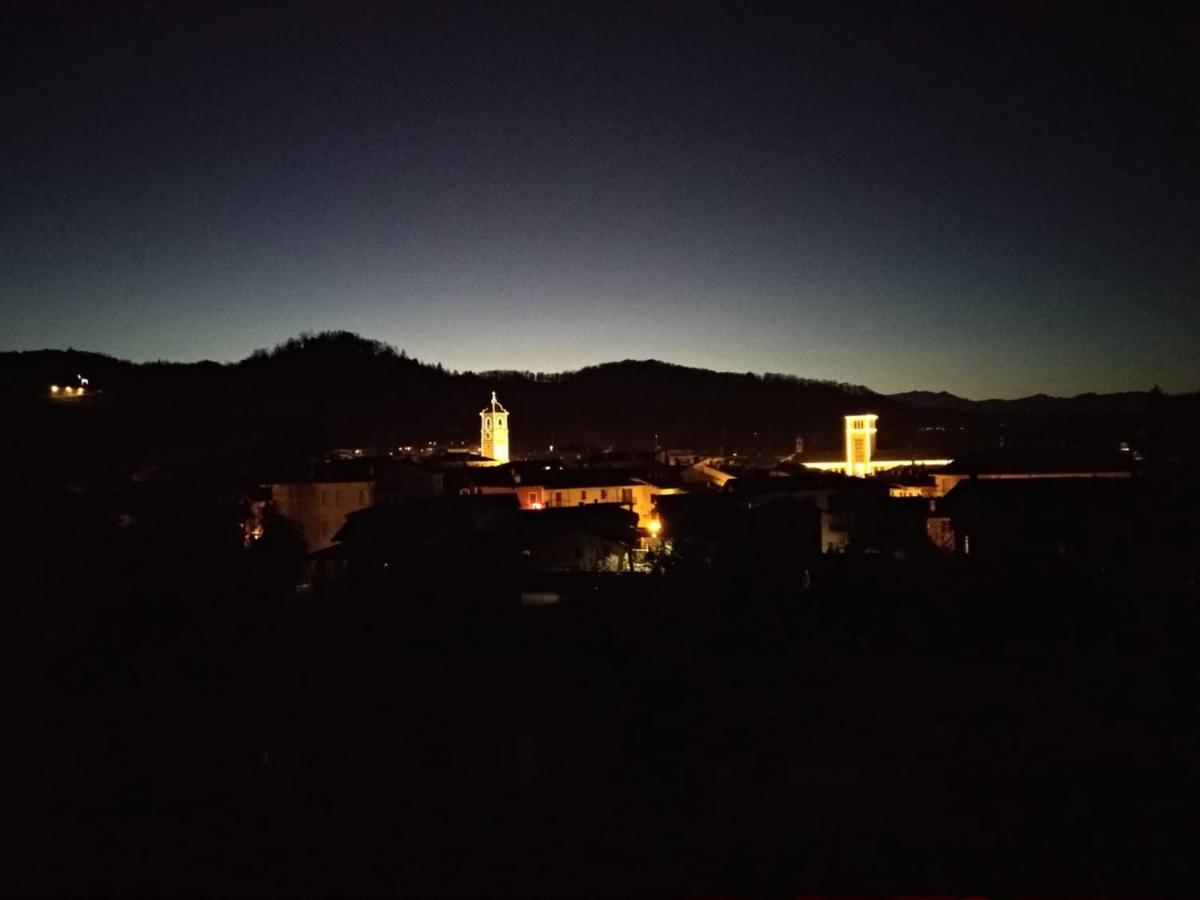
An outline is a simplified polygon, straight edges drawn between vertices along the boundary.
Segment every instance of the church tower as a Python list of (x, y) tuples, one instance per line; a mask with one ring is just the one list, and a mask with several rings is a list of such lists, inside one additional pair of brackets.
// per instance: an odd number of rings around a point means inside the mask
[(481, 412), (481, 454), (502, 463), (509, 462), (509, 445), (508, 412), (498, 401), (493, 390), (490, 403)]
[(878, 415), (872, 414), (845, 415), (846, 474), (857, 477), (864, 477), (874, 474), (873, 456), (875, 451)]

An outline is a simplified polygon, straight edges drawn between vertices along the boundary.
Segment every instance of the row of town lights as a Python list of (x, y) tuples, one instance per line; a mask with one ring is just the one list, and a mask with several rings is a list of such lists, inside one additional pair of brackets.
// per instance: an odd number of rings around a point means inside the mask
[(77, 387), (70, 386), (62, 387), (55, 385), (50, 385), (50, 392), (53, 396), (59, 394), (83, 396), (85, 392), (85, 388), (89, 383), (89, 379), (80, 374), (76, 376), (78, 383)]

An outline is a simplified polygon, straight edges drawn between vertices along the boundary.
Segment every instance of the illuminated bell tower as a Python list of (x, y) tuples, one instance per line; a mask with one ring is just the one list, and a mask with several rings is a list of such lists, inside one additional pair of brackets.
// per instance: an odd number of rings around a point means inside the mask
[(493, 390), (490, 403), (481, 412), (481, 454), (502, 463), (509, 462), (509, 445), (508, 412), (498, 401)]
[(878, 416), (874, 414), (845, 415), (846, 474), (855, 477), (865, 477), (874, 473), (872, 461), (875, 450), (877, 428), (876, 423)]

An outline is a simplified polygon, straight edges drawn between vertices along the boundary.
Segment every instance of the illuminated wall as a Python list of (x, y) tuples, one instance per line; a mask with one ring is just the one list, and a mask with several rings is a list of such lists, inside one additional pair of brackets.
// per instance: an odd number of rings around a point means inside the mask
[(568, 486), (546, 486), (526, 483), (512, 486), (486, 486), (475, 489), (478, 493), (487, 494), (516, 493), (521, 509), (532, 510), (547, 508), (574, 507), (582, 505), (616, 503), (627, 507), (638, 515), (638, 527), (649, 528), (657, 519), (655, 502), (658, 495), (679, 493), (678, 488), (662, 488), (643, 482), (625, 482), (617, 481), (610, 485)]
[[(639, 516), (639, 526), (645, 527), (653, 516), (654, 508), (654, 498), (665, 491), (648, 484), (635, 482), (601, 487), (593, 486), (585, 487), (553, 487), (541, 489), (543, 507), (552, 508), (585, 505), (599, 503), (619, 503), (632, 509)], [(525, 506), (524, 497), (521, 505)]]

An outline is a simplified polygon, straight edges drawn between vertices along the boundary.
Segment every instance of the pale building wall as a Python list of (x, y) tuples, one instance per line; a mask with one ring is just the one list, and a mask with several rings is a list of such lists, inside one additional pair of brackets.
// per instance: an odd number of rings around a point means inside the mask
[(299, 526), (303, 534), (309, 553), (330, 546), (333, 537), (342, 526), (348, 514), (374, 504), (375, 486), (373, 482), (300, 482), (267, 485), (271, 492), (271, 500), (279, 512)]
[[(547, 508), (574, 506), (599, 503), (617, 503), (630, 507), (638, 516), (639, 527), (645, 527), (654, 515), (654, 498), (665, 491), (648, 484), (631, 483), (597, 487), (541, 488), (541, 503)], [(526, 507), (527, 496), (521, 496), (522, 507)], [(520, 493), (531, 496), (531, 489), (525, 489)]]

